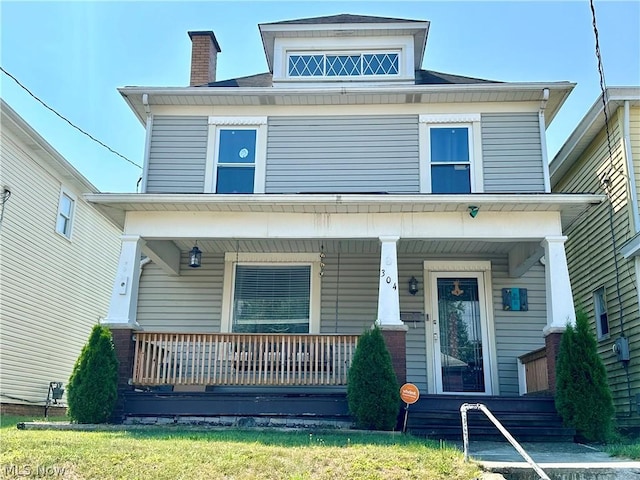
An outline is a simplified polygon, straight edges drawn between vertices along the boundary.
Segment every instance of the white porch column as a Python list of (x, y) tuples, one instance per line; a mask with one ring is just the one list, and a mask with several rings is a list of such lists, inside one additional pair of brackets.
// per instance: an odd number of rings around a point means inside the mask
[(145, 242), (140, 236), (134, 235), (123, 235), (121, 239), (122, 243), (119, 264), (114, 284), (107, 318), (102, 323), (112, 328), (135, 328), (140, 326), (136, 323), (137, 302), (140, 272), (141, 249)]
[(564, 244), (567, 238), (566, 236), (547, 236), (542, 242), (545, 252), (545, 270), (547, 313), (547, 324), (543, 331), (545, 335), (551, 333), (564, 331), (568, 323), (575, 325), (575, 310)]
[(380, 327), (389, 326), (402, 326), (404, 325), (400, 318), (398, 282), (397, 253), (397, 246), (398, 236), (381, 236), (381, 257), (379, 279), (378, 314), (376, 322)]

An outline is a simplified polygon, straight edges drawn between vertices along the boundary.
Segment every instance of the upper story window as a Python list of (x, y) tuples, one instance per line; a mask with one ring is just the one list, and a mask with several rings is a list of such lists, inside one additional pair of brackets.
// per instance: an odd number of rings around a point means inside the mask
[(349, 77), (395, 75), (399, 75), (399, 54), (395, 52), (385, 52), (383, 53), (366, 53), (332, 54), (318, 53), (300, 54), (288, 54), (288, 77)]
[(605, 339), (609, 337), (609, 329), (605, 291), (604, 287), (600, 287), (593, 293), (594, 302), (595, 320), (597, 336), (598, 339)]
[(481, 193), (483, 189), (482, 180), (482, 170), (480, 136), (480, 114), (452, 115), (445, 114), (441, 115), (420, 115), (420, 167), (421, 193), (446, 194), (458, 194)]
[(205, 192), (229, 194), (236, 194), (259, 193), (264, 192), (264, 168), (266, 153), (266, 117), (209, 117), (209, 136), (205, 177)]
[(62, 235), (68, 239), (71, 239), (71, 235), (72, 231), (75, 208), (76, 197), (70, 192), (63, 188), (60, 193), (58, 210), (56, 224), (56, 232)]

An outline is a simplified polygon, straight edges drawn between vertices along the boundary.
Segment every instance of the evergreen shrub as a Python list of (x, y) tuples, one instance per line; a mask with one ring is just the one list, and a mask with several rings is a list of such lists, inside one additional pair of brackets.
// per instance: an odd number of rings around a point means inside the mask
[(391, 430), (395, 427), (400, 407), (399, 387), (393, 367), (391, 358), (380, 329), (376, 326), (360, 335), (348, 377), (348, 389), (347, 393), (349, 409), (356, 421), (356, 426), (364, 429)]
[(80, 423), (105, 423), (110, 416), (115, 406), (117, 398), (118, 363), (110, 330), (104, 326), (96, 325), (91, 332), (88, 342), (83, 348), (77, 360), (67, 386), (68, 416), (74, 421)]
[(613, 434), (614, 407), (604, 365), (598, 353), (596, 340), (589, 328), (588, 315), (580, 309), (576, 313), (576, 327), (568, 325), (562, 337), (556, 367), (556, 393), (555, 400), (556, 408), (566, 425), (575, 429), (578, 435), (588, 441), (606, 442)]

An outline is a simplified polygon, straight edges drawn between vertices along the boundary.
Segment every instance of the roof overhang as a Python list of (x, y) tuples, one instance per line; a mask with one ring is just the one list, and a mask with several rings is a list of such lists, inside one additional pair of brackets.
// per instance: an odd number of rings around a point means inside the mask
[(268, 65), (269, 71), (273, 73), (274, 49), (276, 37), (297, 38), (337, 37), (345, 38), (379, 36), (412, 36), (414, 40), (414, 69), (420, 69), (424, 57), (430, 21), (404, 21), (396, 23), (391, 22), (385, 23), (346, 23), (314, 24), (298, 24), (294, 23), (286, 24), (258, 24)]
[(560, 212), (563, 229), (572, 223), (587, 209), (602, 202), (605, 196), (592, 194), (482, 194), (460, 195), (391, 195), (369, 194), (251, 194), (241, 195), (199, 194), (123, 194), (105, 193), (84, 195), (86, 199), (123, 229), (127, 212), (177, 211), (182, 212), (238, 212), (346, 214), (379, 213), (418, 213), (427, 212), (442, 213), (469, 212), (469, 206), (475, 206), (482, 212)]
[(257, 88), (231, 87), (124, 87), (118, 89), (139, 120), (145, 125), (147, 115), (142, 97), (146, 95), (149, 107), (164, 105), (203, 106), (216, 106), (315, 105), (407, 104), (506, 102), (542, 102), (544, 89), (549, 89), (549, 98), (546, 104), (545, 117), (548, 126), (574, 87), (576, 83), (564, 82), (545, 82), (517, 83), (506, 83), (454, 84), (435, 85), (356, 86), (345, 85), (314, 87), (261, 87)]
[(75, 189), (80, 192), (98, 192), (98, 189), (91, 183), (68, 161), (3, 100), (0, 98), (0, 123), (3, 129), (10, 131), (22, 141), (34, 152), (38, 154), (38, 159), (40, 159), (50, 168), (64, 181)]
[[(552, 189), (559, 182), (605, 126), (605, 119), (602, 95), (600, 95), (555, 156), (550, 164), (550, 172)], [(625, 101), (629, 101), (631, 106), (640, 106), (640, 87), (611, 87), (606, 90), (606, 102), (609, 119), (618, 109), (624, 105)]]

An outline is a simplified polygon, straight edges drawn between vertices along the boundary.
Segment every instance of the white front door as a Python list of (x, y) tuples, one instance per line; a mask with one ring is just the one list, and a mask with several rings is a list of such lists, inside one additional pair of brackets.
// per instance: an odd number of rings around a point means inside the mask
[(429, 273), (432, 345), (427, 347), (433, 355), (434, 375), (436, 393), (453, 394), (492, 394), (487, 316), (487, 303), (483, 272), (463, 271), (455, 272), (433, 271)]

